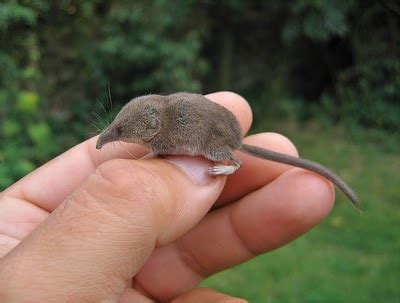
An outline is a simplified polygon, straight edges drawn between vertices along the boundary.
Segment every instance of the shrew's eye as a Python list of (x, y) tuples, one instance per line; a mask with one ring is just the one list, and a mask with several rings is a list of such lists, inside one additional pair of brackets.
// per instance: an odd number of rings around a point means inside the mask
[(117, 127), (116, 130), (118, 136), (120, 136), (122, 133), (123, 132), (122, 127)]

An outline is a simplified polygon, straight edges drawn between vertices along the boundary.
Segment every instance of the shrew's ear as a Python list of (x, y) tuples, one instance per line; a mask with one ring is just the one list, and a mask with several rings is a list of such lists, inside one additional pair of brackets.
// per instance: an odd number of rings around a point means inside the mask
[(160, 115), (157, 109), (151, 106), (146, 105), (148, 106), (145, 106), (144, 111), (145, 117), (147, 121), (146, 129), (144, 133), (143, 134), (142, 138), (144, 141), (148, 141), (152, 139), (159, 131), (161, 127), (160, 116)]

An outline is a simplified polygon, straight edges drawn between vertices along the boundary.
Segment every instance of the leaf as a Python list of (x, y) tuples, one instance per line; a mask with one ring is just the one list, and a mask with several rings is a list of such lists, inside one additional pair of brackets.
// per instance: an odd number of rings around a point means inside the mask
[(37, 111), (40, 99), (38, 94), (36, 92), (30, 91), (22, 91), (19, 95), (17, 102), (17, 108), (21, 113), (28, 114), (33, 114)]
[(12, 120), (6, 119), (8, 120), (3, 121), (2, 126), (2, 131), (3, 135), (7, 138), (17, 135), (21, 130), (21, 128), (20, 124), (13, 120)]
[(51, 129), (48, 124), (44, 122), (40, 122), (40, 123), (30, 125), (28, 129), (28, 133), (31, 140), (40, 148), (45, 147), (50, 144), (51, 134), (52, 136)]
[(15, 163), (15, 169), (20, 175), (24, 175), (27, 174), (33, 170), (34, 170), (36, 166), (31, 162), (28, 160), (23, 159)]

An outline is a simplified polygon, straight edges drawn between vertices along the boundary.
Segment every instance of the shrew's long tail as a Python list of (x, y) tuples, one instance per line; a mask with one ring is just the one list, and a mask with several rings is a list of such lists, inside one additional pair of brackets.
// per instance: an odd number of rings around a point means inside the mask
[(320, 164), (309, 160), (295, 157), (265, 149), (250, 145), (243, 144), (240, 149), (242, 151), (253, 156), (264, 159), (306, 169), (314, 172), (325, 177), (337, 186), (350, 200), (355, 208), (360, 212), (360, 202), (358, 197), (354, 191), (338, 176), (334, 172)]

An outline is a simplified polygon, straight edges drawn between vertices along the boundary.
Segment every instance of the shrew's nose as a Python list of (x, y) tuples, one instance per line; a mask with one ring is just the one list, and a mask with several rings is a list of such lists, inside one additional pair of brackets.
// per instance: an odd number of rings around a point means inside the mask
[(115, 135), (115, 131), (112, 130), (114, 129), (108, 129), (101, 133), (97, 141), (96, 145), (96, 149), (100, 149), (106, 144), (115, 140), (116, 136)]

